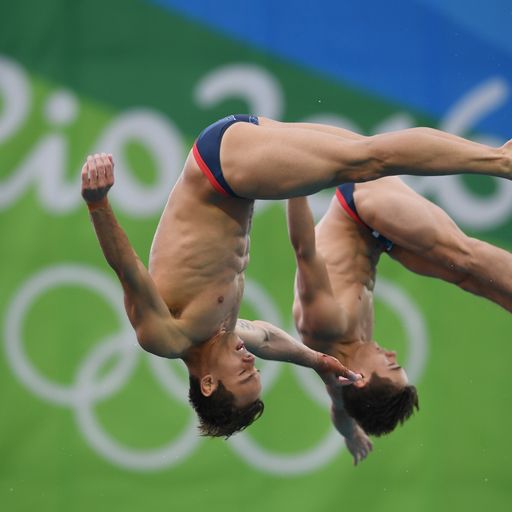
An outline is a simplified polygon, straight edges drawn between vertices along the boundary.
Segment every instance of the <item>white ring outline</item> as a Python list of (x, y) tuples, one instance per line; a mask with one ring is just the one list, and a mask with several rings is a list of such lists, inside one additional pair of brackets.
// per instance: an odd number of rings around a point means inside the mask
[[(96, 270), (78, 264), (63, 264), (45, 268), (23, 284), (7, 309), (5, 325), (5, 334), (7, 358), (15, 373), (26, 386), (37, 395), (50, 402), (68, 406), (74, 409), (79, 429), (88, 440), (95, 450), (111, 462), (127, 469), (154, 470), (173, 465), (196, 448), (200, 440), (196, 433), (197, 421), (194, 414), (188, 428), (178, 441), (173, 441), (164, 447), (150, 450), (136, 450), (124, 447), (109, 438), (99, 427), (92, 413), (91, 405), (96, 401), (118, 390), (133, 369), (141, 352), (132, 344), (128, 344), (125, 340), (133, 338), (133, 333), (128, 331), (126, 318), (119, 290), (112, 281)], [(23, 348), (21, 332), (22, 318), (34, 299), (46, 290), (62, 283), (82, 286), (102, 294), (119, 314), (123, 327), (117, 337), (111, 337), (105, 342), (95, 346), (80, 368), (74, 386), (69, 388), (52, 382), (40, 375), (28, 361)], [(124, 356), (112, 376), (104, 378), (100, 385), (92, 388), (86, 378), (91, 378), (104, 361), (118, 351)]]
[[(191, 420), (182, 434), (167, 444), (157, 448), (142, 450), (125, 447), (111, 438), (101, 429), (97, 420), (93, 413), (93, 402), (89, 393), (80, 396), (80, 400), (74, 404), (78, 428), (94, 448), (108, 459), (122, 467), (142, 471), (149, 471), (161, 469), (175, 464), (195, 450), (201, 440), (197, 434), (197, 421), (195, 415), (191, 414)], [(126, 348), (124, 341), (113, 342), (108, 344), (97, 345), (81, 367), (76, 380), (79, 389), (86, 389), (89, 382), (93, 380), (95, 371), (118, 350), (129, 350), (138, 355), (140, 350), (134, 347)]]
[[(22, 319), (34, 299), (46, 290), (57, 284), (81, 285), (87, 289), (95, 291), (99, 290), (116, 311), (123, 324), (126, 324), (123, 306), (119, 296), (119, 291), (111, 281), (99, 273), (83, 266), (71, 264), (63, 264), (56, 266), (48, 267), (38, 273), (23, 284), (6, 310), (5, 323), (5, 334), (7, 358), (18, 377), (34, 394), (48, 401), (61, 405), (72, 405), (79, 394), (73, 387), (67, 387), (50, 381), (34, 369), (24, 351), (22, 337)], [(122, 374), (126, 373), (125, 369)]]

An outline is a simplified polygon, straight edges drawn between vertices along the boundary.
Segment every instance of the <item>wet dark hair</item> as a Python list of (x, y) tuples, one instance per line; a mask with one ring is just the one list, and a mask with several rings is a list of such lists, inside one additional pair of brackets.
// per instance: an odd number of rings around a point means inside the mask
[(209, 397), (204, 396), (201, 390), (199, 378), (189, 375), (189, 401), (197, 413), (199, 420), (199, 431), (202, 436), (217, 437), (223, 437), (226, 439), (235, 433), (244, 430), (262, 415), (264, 408), (264, 403), (259, 399), (249, 405), (242, 407), (238, 407), (234, 405), (235, 397), (233, 393), (227, 390), (225, 386), (219, 380), (217, 388)]
[(411, 385), (403, 386), (398, 386), (389, 379), (380, 377), (374, 372), (367, 385), (361, 388), (353, 386), (345, 386), (342, 390), (343, 400), (347, 413), (357, 421), (367, 434), (379, 436), (392, 432), (399, 423), (403, 424), (413, 413), (415, 408), (419, 411), (419, 403), (416, 387)]

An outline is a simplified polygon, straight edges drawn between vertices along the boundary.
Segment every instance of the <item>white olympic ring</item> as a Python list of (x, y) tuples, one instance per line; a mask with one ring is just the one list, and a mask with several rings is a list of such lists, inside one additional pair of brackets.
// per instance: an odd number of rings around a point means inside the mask
[[(78, 428), (96, 451), (113, 463), (127, 469), (142, 471), (157, 470), (177, 464), (196, 449), (200, 441), (196, 431), (195, 415), (181, 435), (163, 447), (147, 450), (135, 450), (122, 445), (109, 437), (99, 425), (94, 414), (94, 405), (117, 392), (130, 376), (143, 352), (137, 347), (132, 330), (127, 321), (119, 287), (102, 273), (81, 265), (64, 264), (44, 269), (24, 283), (15, 295), (6, 312), (5, 331), (7, 358), (19, 379), (34, 393), (47, 401), (72, 408), (75, 412)], [(82, 363), (73, 384), (68, 387), (52, 382), (38, 372), (30, 362), (23, 348), (22, 329), (23, 319), (33, 302), (49, 288), (69, 284), (82, 286), (103, 296), (119, 317), (121, 328), (118, 334), (105, 339), (94, 347)], [(331, 428), (326, 437), (313, 448), (297, 454), (275, 454), (258, 445), (246, 431), (231, 438), (228, 444), (241, 458), (254, 467), (272, 474), (291, 475), (310, 472), (326, 464), (335, 457), (343, 446), (339, 434)], [(421, 315), (410, 299), (400, 289), (381, 279), (376, 289), (376, 296), (384, 299), (402, 318), (411, 347), (407, 367), (413, 381), (418, 379), (422, 371), (427, 351), (425, 328)], [(166, 392), (181, 403), (187, 403), (188, 384), (175, 373), (175, 365), (163, 359), (147, 355), (147, 360), (155, 377)], [(272, 298), (255, 282), (246, 280), (245, 298), (258, 316), (278, 325), (282, 325), (282, 318)], [(314, 400), (326, 406), (329, 402), (321, 381), (305, 368), (292, 367), (303, 390)], [(261, 366), (262, 383), (265, 390), (271, 387), (280, 373), (279, 364), (265, 360)], [(98, 374), (103, 364), (116, 355), (120, 360), (110, 373), (99, 380)]]
[[(98, 452), (114, 463), (128, 469), (145, 470), (155, 470), (175, 464), (191, 453), (196, 447), (200, 440), (196, 433), (196, 421), (194, 415), (185, 433), (177, 440), (162, 448), (151, 450), (133, 450), (122, 446), (109, 438), (98, 425), (92, 411), (93, 404), (117, 392), (132, 372), (139, 357), (144, 353), (136, 346), (132, 329), (127, 322), (119, 287), (101, 273), (80, 265), (63, 265), (47, 268), (26, 282), (18, 292), (7, 310), (5, 330), (7, 357), (16, 374), (29, 389), (42, 398), (51, 402), (72, 407), (75, 412), (79, 429)], [(95, 346), (80, 368), (74, 384), (69, 388), (53, 383), (38, 373), (29, 362), (23, 348), (22, 333), (22, 318), (35, 299), (49, 288), (63, 284), (79, 285), (99, 293), (105, 297), (119, 317), (122, 328), (118, 335)], [(105, 362), (114, 355), (120, 355), (120, 362), (113, 372), (96, 385), (94, 380), (98, 371)], [(165, 390), (176, 396), (176, 389), (167, 386)], [(182, 393), (177, 393), (182, 400)]]
[[(66, 387), (52, 382), (39, 374), (29, 362), (24, 350), (22, 340), (22, 319), (34, 299), (41, 294), (56, 284), (75, 284), (102, 293), (121, 319), (122, 325), (126, 325), (123, 305), (120, 299), (118, 290), (113, 283), (100, 274), (82, 266), (64, 264), (57, 267), (50, 267), (27, 281), (17, 293), (7, 310), (5, 325), (5, 333), (7, 356), (15, 372), (27, 387), (42, 398), (60, 405), (71, 405), (81, 397), (81, 390), (76, 386)], [(121, 381), (131, 369), (126, 362), (115, 375), (118, 377), (114, 381)], [(98, 392), (100, 396), (105, 392), (99, 389)]]

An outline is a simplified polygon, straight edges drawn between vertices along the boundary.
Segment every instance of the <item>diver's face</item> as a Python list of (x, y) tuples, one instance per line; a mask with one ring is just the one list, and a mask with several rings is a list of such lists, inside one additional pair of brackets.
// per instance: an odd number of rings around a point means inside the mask
[(235, 395), (235, 405), (238, 407), (243, 407), (252, 403), (259, 399), (261, 391), (261, 382), (259, 372), (255, 367), (255, 357), (247, 351), (244, 344), (240, 338), (233, 336), (232, 339), (227, 340), (220, 346), (216, 350), (212, 351), (209, 367), (209, 375), (212, 380), (213, 387), (215, 390), (220, 380), (226, 389)]
[(409, 382), (405, 370), (397, 363), (396, 352), (383, 348), (375, 342), (371, 342), (363, 344), (354, 357), (354, 365), (363, 376), (363, 383), (368, 382), (374, 372), (380, 377), (389, 379), (396, 385), (400, 387), (406, 386)]

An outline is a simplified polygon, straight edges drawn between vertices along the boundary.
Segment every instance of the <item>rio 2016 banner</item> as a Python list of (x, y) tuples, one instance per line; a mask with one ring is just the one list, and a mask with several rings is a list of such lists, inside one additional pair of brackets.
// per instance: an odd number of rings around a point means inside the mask
[[(80, 196), (79, 171), (87, 153), (111, 151), (116, 163), (116, 182), (110, 200), (137, 253), (145, 260), (162, 209), (194, 138), (207, 124), (232, 112), (251, 112), (283, 120), (327, 123), (370, 134), (425, 124), (493, 145), (503, 144), (510, 133), (512, 77), (512, 42), (490, 26), (509, 26), (504, 2), (492, 1), (484, 18), (477, 5), (470, 9), (459, 1), (401, 0), (391, 14), (378, 1), (349, 6), (322, 0), (312, 10), (308, 2), (184, 2), (177, 0), (106, 2), (29, 1), (0, 6), (0, 224), (2, 242), (0, 303), (2, 418), (1, 424), (0, 507), (7, 511), (153, 510), (262, 510), (324, 511), (337, 507), (380, 510), (506, 509), (511, 498), (511, 452), (505, 440), (512, 425), (507, 377), (512, 354), (509, 312), (445, 283), (413, 275), (384, 256), (379, 266), (375, 338), (383, 345), (395, 349), (420, 393), (421, 411), (392, 435), (375, 441), (371, 456), (355, 469), (338, 433), (330, 426), (327, 397), (317, 377), (301, 368), (261, 362), (266, 414), (251, 428), (227, 441), (199, 438), (195, 418), (187, 402), (187, 377), (181, 364), (153, 357), (140, 350), (125, 316), (120, 286), (104, 261)], [(257, 202), (242, 317), (263, 318), (293, 332), (291, 311), (294, 263), (281, 202)], [(444, 208), (468, 234), (512, 250), (512, 184), (504, 180), (454, 176), (432, 178), (406, 177), (406, 182)], [(317, 218), (325, 211), (334, 191), (324, 191), (310, 200)]]

